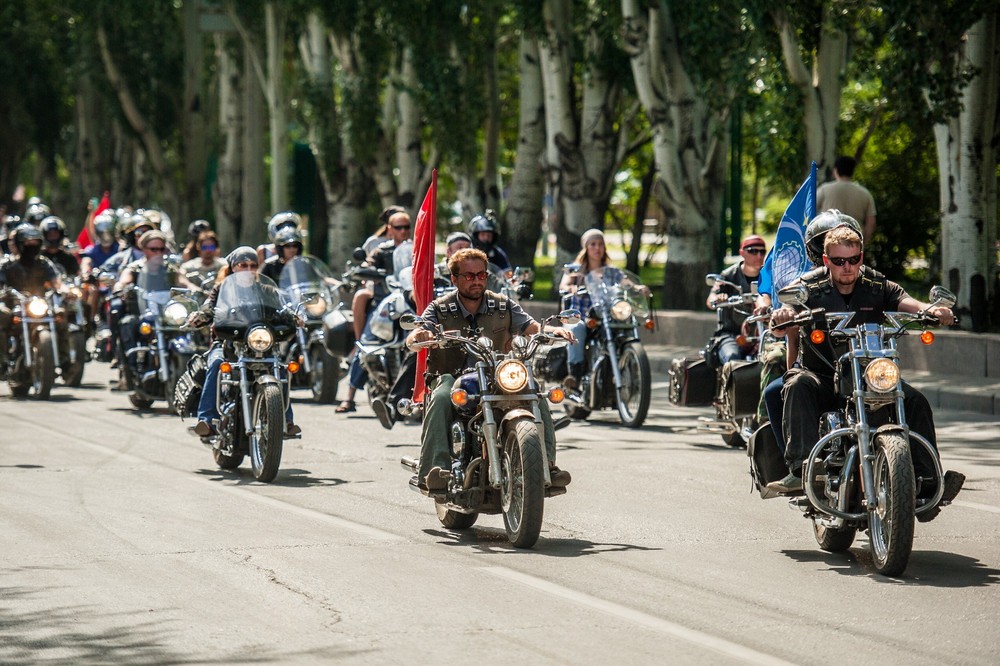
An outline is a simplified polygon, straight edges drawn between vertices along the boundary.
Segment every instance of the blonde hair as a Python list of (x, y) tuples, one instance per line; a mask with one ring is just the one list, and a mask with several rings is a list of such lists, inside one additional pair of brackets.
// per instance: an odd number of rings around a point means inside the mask
[(844, 245), (852, 247), (856, 247), (863, 250), (863, 242), (861, 237), (854, 230), (847, 226), (839, 226), (828, 232), (825, 236), (823, 245), (825, 254), (832, 245)]

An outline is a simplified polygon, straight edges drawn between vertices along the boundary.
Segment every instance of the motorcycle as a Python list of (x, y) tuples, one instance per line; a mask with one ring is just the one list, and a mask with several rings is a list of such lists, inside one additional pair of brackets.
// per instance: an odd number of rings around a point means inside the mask
[[(542, 393), (534, 378), (530, 361), (539, 345), (563, 340), (541, 331), (529, 337), (515, 336), (509, 352), (495, 350), (487, 337), (467, 337), (456, 331), (444, 331), (433, 325), (434, 339), (414, 347), (459, 346), (476, 359), (475, 368), (457, 377), (451, 395), (456, 417), (450, 429), (452, 462), (449, 486), (442, 496), (435, 492), (435, 506), (438, 519), (445, 528), (460, 530), (470, 528), (481, 514), (502, 514), (508, 540), (517, 548), (530, 548), (537, 541), (541, 528), (545, 498), (565, 494), (566, 487), (551, 487), (538, 401), (548, 398), (556, 404), (565, 396), (561, 386)], [(400, 318), (403, 330), (433, 326), (419, 317), (408, 314)], [(572, 325), (579, 321), (579, 311), (565, 311), (546, 320), (545, 325), (557, 320)], [(419, 461), (405, 455), (401, 460), (402, 467), (414, 474), (418, 473)], [(410, 487), (424, 495), (431, 494), (419, 488), (415, 476)]]
[(289, 341), (282, 356), (287, 360), (296, 360), (302, 365), (302, 371), (294, 375), (293, 388), (308, 387), (317, 403), (330, 404), (335, 401), (340, 374), (340, 361), (326, 349), (323, 317), (336, 305), (331, 289), (334, 278), (328, 268), (317, 258), (306, 256), (296, 256), (284, 266), (279, 279), (279, 286), (291, 302), (304, 304), (305, 326), (297, 329), (295, 338)]
[(85, 364), (89, 359), (90, 355), (87, 349), (87, 340), (89, 327), (84, 305), (86, 298), (83, 281), (77, 276), (70, 284), (63, 295), (58, 293), (53, 295), (57, 324), (61, 324), (60, 318), (65, 320), (67, 346), (60, 363), (62, 380), (69, 387), (79, 387), (82, 383)]
[[(586, 320), (585, 374), (580, 380), (578, 392), (568, 392), (565, 404), (567, 414), (574, 419), (586, 419), (592, 411), (616, 407), (623, 426), (639, 428), (647, 417), (651, 396), (651, 372), (648, 357), (639, 338), (639, 325), (651, 331), (655, 323), (651, 315), (651, 298), (638, 276), (626, 270), (606, 270), (589, 272), (584, 278), (584, 287), (576, 291), (576, 296), (589, 295), (591, 303)], [(547, 374), (546, 379), (559, 382), (562, 378)], [(566, 270), (579, 272), (579, 266), (567, 265)]]
[(139, 318), (137, 344), (126, 352), (127, 362), (123, 365), (130, 391), (129, 400), (136, 409), (147, 409), (157, 400), (165, 400), (172, 410), (176, 383), (187, 367), (188, 360), (205, 349), (194, 332), (187, 330), (185, 326), (188, 315), (198, 307), (189, 289), (162, 289), (162, 285), (154, 285), (144, 269), (139, 274), (134, 289), (141, 314)]
[[(54, 304), (54, 292), (50, 289), (40, 296), (20, 292), (12, 288), (6, 290), (16, 301), (12, 309), (13, 326), (8, 344), (8, 365), (7, 377), (11, 392), (15, 397), (22, 398), (32, 393), (38, 399), (48, 399), (56, 378), (56, 362), (60, 357), (59, 351), (56, 312)], [(15, 331), (19, 324), (20, 332)]]
[[(820, 417), (820, 437), (806, 458), (802, 479), (805, 496), (790, 498), (790, 504), (811, 520), (815, 537), (822, 551), (839, 552), (849, 549), (859, 530), (868, 532), (875, 570), (886, 576), (898, 576), (905, 570), (912, 550), (915, 518), (949, 502), (942, 500), (946, 482), (936, 451), (926, 439), (907, 426), (896, 339), (912, 330), (922, 328), (921, 341), (931, 345), (934, 335), (926, 329), (939, 321), (925, 310), (919, 313), (885, 312), (882, 324), (849, 324), (855, 313), (837, 313), (814, 309), (777, 328), (801, 326), (810, 332), (802, 337), (804, 344), (818, 346), (830, 342), (847, 342), (848, 351), (835, 360), (834, 388), (841, 407)], [(780, 302), (802, 306), (809, 296), (805, 285), (794, 285), (778, 291)], [(914, 450), (923, 450), (933, 462), (934, 478), (916, 477), (913, 464)], [(941, 286), (931, 289), (931, 308), (938, 306), (952, 307), (956, 296)], [(922, 485), (936, 482), (936, 492), (929, 498), (917, 499)], [(770, 427), (761, 427), (754, 436), (769, 436)]]
[(371, 337), (356, 342), (361, 363), (367, 375), (366, 386), (366, 393), (370, 402), (376, 398), (386, 399), (391, 388), (402, 368), (405, 358), (410, 354), (405, 345), (406, 332), (400, 324), (402, 315), (414, 313), (406, 294), (412, 290), (412, 282), (407, 269), (398, 280), (391, 277), (387, 278), (387, 284), (391, 290), (389, 294), (379, 302), (369, 320), (368, 327)]
[[(700, 417), (698, 431), (720, 434), (726, 445), (735, 448), (745, 448), (757, 425), (757, 415), (760, 396), (761, 363), (757, 356), (764, 350), (765, 333), (763, 322), (770, 315), (749, 316), (757, 299), (758, 293), (742, 293), (739, 285), (727, 281), (717, 274), (708, 274), (705, 282), (711, 287), (721, 282), (739, 292), (716, 304), (715, 308), (720, 318), (723, 310), (732, 309), (748, 316), (736, 341), (740, 348), (740, 358), (732, 360), (716, 370), (716, 388), (712, 404), (716, 411), (715, 417)], [(702, 352), (706, 358), (714, 352), (709, 348)]]
[(238, 272), (227, 277), (220, 287), (214, 313), (214, 332), (223, 345), (224, 359), (219, 369), (216, 399), (220, 419), (216, 429), (218, 434), (202, 440), (212, 448), (215, 463), (222, 469), (236, 469), (249, 454), (254, 478), (265, 483), (272, 482), (279, 470), (285, 431), (285, 413), (289, 399), (289, 375), (299, 371), (298, 361), (284, 362), (278, 355), (278, 345), (296, 335), (296, 305), (285, 302), (276, 284), (267, 277), (248, 272)]

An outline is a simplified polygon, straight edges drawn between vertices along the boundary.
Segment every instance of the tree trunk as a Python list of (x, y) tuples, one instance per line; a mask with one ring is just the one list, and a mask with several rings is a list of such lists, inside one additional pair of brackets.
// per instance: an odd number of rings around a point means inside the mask
[(221, 246), (228, 249), (237, 246), (243, 224), (243, 193), (241, 188), (243, 169), (243, 91), (244, 83), (240, 66), (227, 51), (227, 40), (220, 33), (214, 36), (218, 74), (219, 98), (219, 124), (224, 133), (223, 149), (218, 161), (217, 173), (213, 187), (215, 219), (215, 227)]
[(543, 212), (542, 206), (545, 187), (541, 166), (545, 149), (545, 119), (544, 96), (537, 40), (523, 33), (520, 40), (519, 59), (519, 90), (520, 94), (518, 143), (505, 218), (505, 230), (503, 244), (508, 250), (511, 261), (516, 265), (534, 265), (534, 253), (542, 230)]
[(197, 3), (187, 1), (183, 6), (184, 46), (184, 68), (185, 82), (182, 119), (184, 187), (180, 208), (177, 212), (178, 232), (184, 221), (205, 216), (209, 203), (205, 199), (204, 189), (209, 141), (206, 119), (208, 110), (201, 81), (204, 66), (203, 53), (203, 33), (199, 30)]
[(702, 309), (705, 296), (704, 275), (712, 269), (717, 246), (722, 192), (724, 187), (727, 149), (726, 118), (720, 114), (711, 112), (697, 93), (681, 62), (676, 33), (667, 4), (661, 1), (648, 8), (639, 0), (623, 0), (624, 33), (638, 94), (654, 131), (653, 149), (660, 176), (653, 191), (665, 215), (668, 238), (668, 257), (664, 277), (664, 308)]
[(1000, 134), (998, 123), (998, 93), (1000, 74), (1000, 22), (996, 7), (968, 31), (962, 54), (978, 71), (963, 91), (962, 110), (958, 116), (935, 126), (942, 209), (942, 275), (944, 282), (958, 297), (956, 312), (968, 315), (960, 323), (965, 327), (981, 331), (988, 327), (988, 300), (993, 289), (996, 256), (994, 248), (997, 236), (997, 194), (996, 185), (997, 145)]
[(272, 0), (265, 4), (267, 67), (266, 94), (269, 116), (269, 128), (271, 163), (271, 194), (270, 211), (275, 212), (288, 209), (288, 169), (287, 122), (282, 70), (284, 62), (285, 11), (277, 9), (277, 3)]
[(264, 135), (265, 113), (265, 106), (260, 85), (252, 85), (253, 57), (249, 49), (244, 45), (244, 79), (248, 84), (243, 87), (243, 116), (244, 120), (242, 142), (242, 222), (239, 232), (239, 241), (241, 245), (256, 245), (266, 240), (266, 212), (264, 184), (265, 180), (264, 161), (261, 156)]

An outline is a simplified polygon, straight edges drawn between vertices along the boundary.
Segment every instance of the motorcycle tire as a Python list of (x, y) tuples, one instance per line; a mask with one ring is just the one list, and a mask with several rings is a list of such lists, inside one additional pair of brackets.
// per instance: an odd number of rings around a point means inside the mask
[(213, 457), (218, 467), (227, 470), (237, 469), (243, 461), (246, 454), (237, 452), (232, 455), (226, 455), (217, 449), (213, 449)]
[(252, 409), (254, 432), (250, 438), (250, 455), (253, 474), (256, 480), (265, 483), (273, 481), (279, 471), (285, 426), (284, 415), (284, 403), (280, 386), (276, 384), (271, 383), (259, 386), (253, 401)]
[(37, 345), (33, 350), (34, 356), (34, 362), (31, 369), (32, 383), (35, 398), (43, 400), (48, 399), (55, 381), (55, 364), (50, 331), (43, 330), (38, 332)]
[(875, 570), (886, 576), (899, 576), (905, 569), (912, 550), (915, 515), (915, 482), (911, 453), (906, 438), (898, 432), (883, 432), (874, 437), (875, 459), (873, 465), (875, 494), (882, 502), (874, 509), (869, 511), (869, 536)]
[(340, 376), (340, 364), (338, 359), (332, 355), (320, 344), (314, 344), (309, 351), (309, 356), (311, 369), (310, 376), (310, 388), (315, 402), (321, 404), (332, 404), (336, 402), (337, 392)]
[(440, 503), (435, 503), (435, 506), (438, 518), (443, 527), (452, 530), (463, 530), (472, 527), (476, 522), (479, 516), (478, 512), (468, 513), (464, 513), (449, 509)]
[(133, 392), (129, 394), (130, 403), (137, 409), (142, 410), (146, 410), (150, 408), (154, 401), (151, 399), (142, 397)]
[(615, 396), (621, 423), (630, 428), (641, 427), (648, 413), (651, 397), (651, 372), (648, 357), (641, 343), (637, 342), (629, 342), (622, 347), (619, 359), (619, 364), (622, 386)]
[(541, 529), (544, 506), (544, 467), (546, 458), (537, 427), (533, 419), (519, 418), (506, 426), (501, 457), (501, 505), (506, 534), (511, 544), (518, 548), (530, 548), (537, 542)]
[(839, 528), (825, 526), (813, 520), (814, 535), (821, 550), (834, 553), (847, 551), (853, 543), (856, 537), (857, 528), (852, 526), (847, 526)]
[(164, 387), (167, 406), (171, 412), (175, 412), (175, 402), (174, 397), (178, 380), (186, 370), (187, 366), (187, 358), (171, 355), (168, 362), (169, 364), (167, 380)]
[(75, 350), (75, 356), (76, 360), (69, 368), (63, 378), (64, 383), (68, 386), (73, 387), (77, 387), (81, 386), (86, 361), (89, 356), (86, 347), (86, 337), (83, 331), (76, 331), (69, 334), (69, 343), (71, 348)]

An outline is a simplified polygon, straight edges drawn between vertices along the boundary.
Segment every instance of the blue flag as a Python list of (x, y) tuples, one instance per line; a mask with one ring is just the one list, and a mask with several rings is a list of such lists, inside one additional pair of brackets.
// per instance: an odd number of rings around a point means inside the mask
[(786, 286), (810, 267), (805, 245), (804, 236), (807, 225), (816, 213), (816, 163), (812, 162), (809, 174), (785, 210), (778, 228), (774, 244), (767, 256), (759, 277), (758, 289), (760, 293), (770, 293), (774, 307), (778, 307), (777, 291)]

